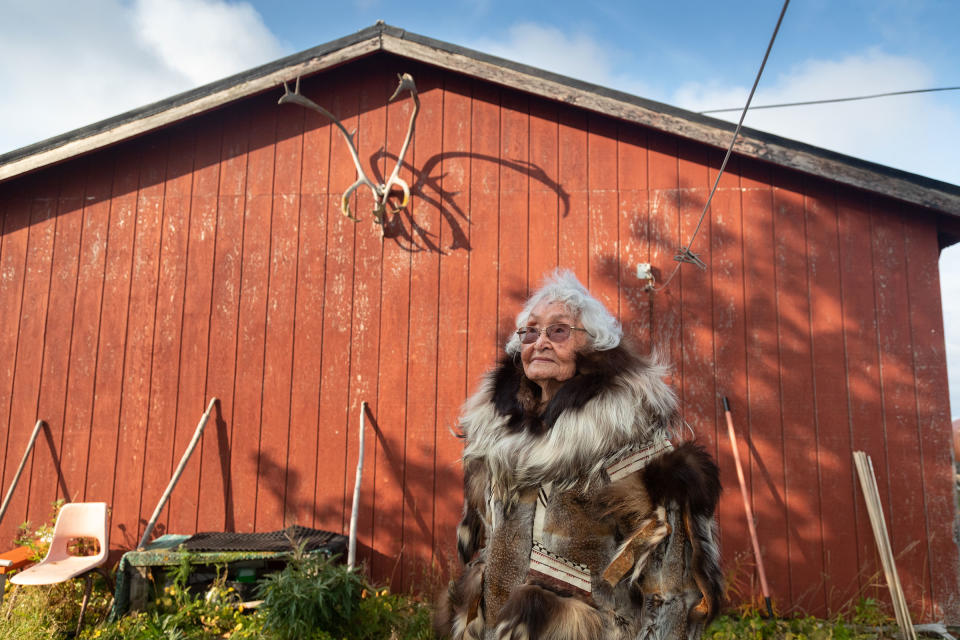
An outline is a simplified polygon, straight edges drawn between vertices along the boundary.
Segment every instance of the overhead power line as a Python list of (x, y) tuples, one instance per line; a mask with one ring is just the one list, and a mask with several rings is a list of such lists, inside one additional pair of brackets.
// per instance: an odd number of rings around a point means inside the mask
[(660, 287), (656, 287), (652, 282), (648, 285), (648, 289), (656, 293), (667, 287), (684, 263), (692, 263), (705, 271), (706, 265), (691, 249), (705, 217), (708, 211), (713, 197), (716, 192), (738, 136), (744, 120), (768, 59), (789, 4), (791, 0), (784, 0), (783, 5), (761, 63), (746, 102), (742, 109), (740, 118), (717, 174), (716, 179), (705, 203), (698, 222), (687, 244), (679, 248), (679, 253), (674, 256), (676, 266)]
[[(874, 94), (851, 97), (849, 97), (774, 104), (751, 106), (752, 110), (822, 104), (855, 101), (911, 94), (960, 90), (960, 86), (953, 86), (951, 87), (944, 87), (910, 90)], [(700, 111), (697, 113), (704, 114), (737, 111), (741, 110), (741, 106), (731, 108), (715, 109)]]

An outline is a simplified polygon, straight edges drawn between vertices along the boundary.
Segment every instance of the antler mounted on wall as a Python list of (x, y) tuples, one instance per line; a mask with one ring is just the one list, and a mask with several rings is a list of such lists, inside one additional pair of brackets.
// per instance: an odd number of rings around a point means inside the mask
[(320, 105), (305, 97), (300, 92), (300, 77), (296, 78), (295, 89), (291, 92), (286, 81), (283, 83), (285, 92), (277, 104), (294, 103), (316, 111), (328, 118), (340, 129), (349, 148), (358, 176), (357, 180), (341, 196), (341, 210), (344, 215), (355, 221), (360, 220), (350, 213), (349, 198), (360, 185), (367, 185), (373, 194), (375, 205), (372, 213), (377, 224), (383, 225), (385, 221), (384, 214), (392, 187), (399, 186), (403, 193), (403, 200), (397, 210), (401, 209), (408, 204), (410, 196), (410, 187), (399, 175), (405, 154), (414, 135), (415, 123), (420, 107), (420, 102), (414, 81), (410, 73), (398, 74), (400, 82), (388, 102), (395, 100), (402, 91), (409, 90), (415, 104), (409, 123), (407, 133), (397, 159), (397, 163), (386, 182), (378, 185), (368, 177), (361, 166), (357, 149), (353, 139), (355, 132), (348, 132), (339, 119)]

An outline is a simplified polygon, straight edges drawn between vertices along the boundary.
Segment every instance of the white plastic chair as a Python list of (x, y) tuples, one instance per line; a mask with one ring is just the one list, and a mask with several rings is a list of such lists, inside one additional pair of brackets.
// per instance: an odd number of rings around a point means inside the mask
[[(107, 504), (103, 502), (94, 503), (67, 503), (62, 506), (56, 521), (50, 547), (44, 559), (37, 564), (21, 571), (10, 578), (11, 583), (15, 585), (39, 585), (59, 583), (91, 571), (106, 562), (108, 554)], [(99, 553), (92, 556), (74, 556), (68, 552), (68, 541), (77, 538), (95, 538), (99, 545)], [(82, 623), (92, 584), (92, 574), (88, 574), (77, 628), (78, 632)]]

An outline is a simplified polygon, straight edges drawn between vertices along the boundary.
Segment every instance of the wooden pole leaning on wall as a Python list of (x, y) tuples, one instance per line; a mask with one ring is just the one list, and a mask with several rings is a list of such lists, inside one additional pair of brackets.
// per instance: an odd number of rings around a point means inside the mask
[(730, 406), (727, 397), (722, 398), (725, 413), (729, 437), (736, 469), (753, 551), (757, 564), (757, 568), (768, 617), (774, 618), (769, 587), (761, 554), (751, 506), (740, 459)]
[(0, 521), (1, 523), (11, 500), (14, 490), (18, 483), (21, 474), (32, 450), (40, 430), (46, 423), (42, 420), (37, 420), (27, 446), (20, 463), (8, 489), (7, 493), (0, 508)]
[(912, 623), (894, 560), (871, 459), (864, 451), (855, 451), (853, 454), (859, 480), (864, 496), (871, 525), (892, 599), (896, 621), (905, 639), (916, 640), (916, 632)]
[(218, 398), (212, 397), (206, 410), (201, 417), (193, 436), (176, 469), (166, 489), (160, 499), (146, 527), (137, 549), (144, 549), (147, 543), (162, 510), (170, 496), (201, 437), (212, 410), (218, 402)]
[(361, 402), (361, 410), (359, 434), (359, 451), (356, 472), (349, 532), (348, 545), (348, 553), (347, 564), (349, 569), (353, 569), (355, 565), (356, 553), (357, 524), (358, 520), (360, 493), (364, 460), (364, 447), (365, 417), (367, 405), (366, 401)]

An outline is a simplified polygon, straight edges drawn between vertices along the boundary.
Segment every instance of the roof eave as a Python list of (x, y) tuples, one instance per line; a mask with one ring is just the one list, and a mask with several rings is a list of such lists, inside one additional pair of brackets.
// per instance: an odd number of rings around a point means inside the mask
[[(380, 50), (644, 126), (723, 149), (728, 147), (734, 124), (414, 34), (380, 23), (357, 33), (75, 131), (0, 156), (0, 182), (215, 109), (233, 101), (278, 87), (283, 83), (349, 62)], [(960, 187), (744, 127), (734, 148), (736, 153), (960, 217)]]
[(363, 57), (381, 49), (380, 40), (381, 29), (379, 25), (326, 44), (223, 79), (67, 133), (0, 155), (0, 182), (122, 141), (215, 109), (234, 101), (278, 87), (285, 81), (308, 75)]

